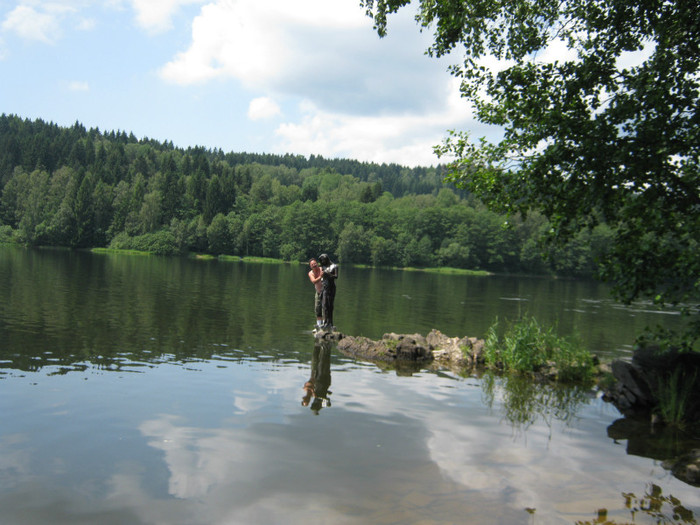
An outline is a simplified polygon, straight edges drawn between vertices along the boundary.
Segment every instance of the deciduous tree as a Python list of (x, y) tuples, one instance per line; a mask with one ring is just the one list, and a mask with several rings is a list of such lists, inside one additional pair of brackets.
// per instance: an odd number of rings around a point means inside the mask
[[(418, 0), (417, 21), (423, 29), (433, 31), (433, 42), (427, 51), (432, 57), (460, 54), (450, 72), (461, 80), (461, 93), (471, 101), (479, 121), (502, 127), (503, 137), (497, 141), (474, 140), (465, 132), (452, 132), (437, 152), (452, 159), (448, 179), (474, 193), (496, 211), (520, 212), (540, 209), (551, 222), (551, 241), (561, 244), (601, 220), (614, 229), (613, 242), (599, 265), (601, 277), (613, 283), (616, 296), (625, 302), (647, 297), (660, 304), (681, 304), (693, 317), (685, 344), (692, 345), (700, 335), (700, 242), (700, 21), (698, 0)], [(380, 36), (387, 32), (387, 16), (410, 4), (410, 0), (365, 0), (360, 2), (373, 18)]]

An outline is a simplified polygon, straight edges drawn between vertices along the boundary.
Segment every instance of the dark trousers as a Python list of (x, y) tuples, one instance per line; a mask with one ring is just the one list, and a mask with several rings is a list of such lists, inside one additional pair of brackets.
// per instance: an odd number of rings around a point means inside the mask
[(333, 326), (333, 320), (334, 300), (336, 291), (335, 286), (324, 286), (322, 293), (321, 299), (323, 312), (323, 316), (324, 324), (331, 326)]

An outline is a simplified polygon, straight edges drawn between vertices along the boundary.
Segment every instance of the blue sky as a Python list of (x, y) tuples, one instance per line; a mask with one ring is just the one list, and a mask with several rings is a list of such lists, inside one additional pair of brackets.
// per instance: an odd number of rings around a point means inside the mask
[(380, 40), (357, 0), (36, 0), (0, 1), (0, 113), (70, 125), (78, 120), (88, 128), (131, 131), (138, 137), (172, 141), (177, 147), (200, 146), (238, 152), (310, 154), (425, 167), (438, 162), (431, 149), (452, 129), (465, 129), (480, 137), (486, 130), (472, 119), (469, 103), (459, 97), (458, 85), (446, 70), (450, 59), (440, 61), (424, 56), (431, 34), (420, 32), (409, 9), (391, 18), (388, 37)]

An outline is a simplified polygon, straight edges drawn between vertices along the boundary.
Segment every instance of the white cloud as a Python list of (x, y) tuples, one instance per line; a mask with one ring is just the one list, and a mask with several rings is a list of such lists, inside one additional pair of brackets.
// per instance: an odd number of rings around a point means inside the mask
[(618, 59), (616, 63), (618, 70), (626, 69), (630, 70), (633, 68), (638, 67), (648, 60), (656, 50), (656, 42), (646, 42), (641, 50), (637, 51), (623, 52)]
[(273, 10), (275, 2), (254, 2), (244, 0), (236, 3), (223, 1), (209, 4), (203, 7), (200, 15), (194, 19), (192, 26), (192, 43), (187, 51), (179, 53), (174, 59), (162, 68), (161, 73), (164, 78), (175, 83), (186, 85), (200, 83), (221, 76), (227, 76), (239, 79), (245, 84), (256, 86), (263, 84), (272, 76), (279, 75), (284, 66), (291, 59), (290, 46), (283, 44), (283, 29), (279, 22), (280, 14)]
[[(187, 49), (179, 53), (161, 69), (162, 78), (180, 85), (200, 84), (218, 78), (235, 79), (248, 89), (312, 98), (319, 107), (338, 107), (347, 112), (366, 112), (381, 107), (390, 109), (403, 108), (410, 104), (430, 104), (430, 96), (447, 75), (443, 64), (424, 56), (425, 43), (410, 15), (397, 19), (395, 26), (397, 39), (391, 36), (381, 41), (372, 29), (372, 22), (354, 0), (265, 1), (241, 0), (234, 2), (222, 0), (205, 5), (192, 23), (192, 41)], [(406, 26), (410, 27), (410, 38), (400, 38)]]
[(70, 91), (82, 91), (84, 92), (89, 91), (89, 86), (87, 82), (81, 81), (73, 81), (69, 83), (68, 87)]
[(476, 136), (487, 134), (488, 130), (475, 122), (471, 117), (470, 105), (459, 96), (459, 80), (450, 79), (448, 93), (444, 96), (446, 103), (440, 111), (403, 113), (399, 114), (351, 115), (320, 110), (310, 100), (302, 103), (303, 117), (297, 122), (287, 122), (277, 127), (276, 134), (281, 140), (279, 147), (280, 152), (292, 152), (305, 155), (321, 153), (325, 156), (351, 158), (363, 161), (382, 163), (394, 162), (408, 166), (425, 166), (434, 165), (441, 161), (432, 152), (433, 147), (441, 142), (447, 128), (471, 128)]
[(574, 50), (569, 48), (566, 42), (561, 39), (554, 39), (550, 41), (548, 46), (536, 57), (538, 63), (548, 63), (572, 61), (578, 61), (577, 52)]
[(281, 114), (281, 109), (275, 101), (268, 97), (259, 97), (252, 100), (249, 105), (248, 116), (251, 120), (263, 120), (272, 118)]
[[(306, 101), (300, 116), (279, 126), (275, 132), (278, 151), (353, 158), (370, 161), (428, 165), (438, 163), (431, 148), (441, 141), (447, 127), (459, 127), (470, 119), (470, 111), (465, 101), (459, 98), (456, 81), (446, 72), (446, 62), (423, 56), (428, 37), (420, 33), (410, 11), (402, 11), (393, 18), (388, 38), (380, 40), (372, 28), (372, 22), (354, 0), (306, 0), (273, 0), (262, 2), (255, 0), (219, 0), (205, 5), (192, 23), (192, 39), (188, 47), (161, 68), (161, 77), (169, 82), (194, 88), (214, 80), (233, 80), (254, 95), (246, 116), (252, 120), (268, 119), (283, 114), (275, 100)], [(254, 97), (261, 92), (268, 95)]]
[(76, 26), (77, 29), (83, 31), (88, 31), (92, 30), (96, 27), (97, 23), (94, 18), (81, 18), (78, 22)]
[(139, 26), (150, 32), (157, 33), (169, 30), (172, 26), (172, 18), (182, 6), (194, 4), (204, 3), (205, 0), (131, 0), (131, 4), (136, 13), (136, 19)]
[(431, 117), (410, 116), (356, 116), (325, 112), (315, 108), (310, 111), (298, 122), (284, 123), (277, 128), (276, 135), (281, 138), (280, 151), (306, 155), (321, 153), (325, 156), (351, 158), (363, 161), (381, 162), (396, 162), (402, 165), (435, 165), (438, 159), (431, 152), (432, 146), (439, 142), (440, 132), (432, 126), (426, 128)]
[(64, 9), (53, 8), (43, 12), (36, 11), (32, 6), (26, 5), (18, 5), (16, 8), (9, 12), (1, 26), (3, 30), (14, 33), (20, 37), (29, 40), (34, 40), (50, 44), (54, 43), (60, 34), (59, 25), (57, 17)]

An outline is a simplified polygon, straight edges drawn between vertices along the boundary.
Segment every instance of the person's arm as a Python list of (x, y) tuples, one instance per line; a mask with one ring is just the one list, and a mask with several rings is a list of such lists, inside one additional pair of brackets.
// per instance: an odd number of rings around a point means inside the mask
[(308, 274), (310, 280), (314, 285), (322, 279), (323, 275), (322, 271), (321, 273), (320, 271), (318, 277), (315, 277), (312, 270)]

